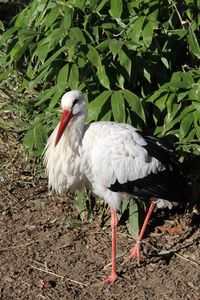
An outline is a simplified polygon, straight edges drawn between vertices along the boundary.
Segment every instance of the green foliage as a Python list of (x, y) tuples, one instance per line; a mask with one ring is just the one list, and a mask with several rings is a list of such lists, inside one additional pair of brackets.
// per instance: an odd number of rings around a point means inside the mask
[(170, 81), (161, 86), (152, 96), (148, 97), (147, 101), (153, 104), (152, 114), (156, 126), (155, 133), (163, 136), (169, 134), (173, 134), (179, 138), (178, 148), (188, 152), (193, 152), (198, 155), (200, 151), (200, 146), (199, 142), (200, 136), (200, 85), (199, 70), (196, 71), (178, 72), (174, 72)]
[[(0, 47), (6, 47), (6, 53), (0, 78), (2, 84), (13, 70), (21, 74), (23, 81), (20, 88), (21, 93), (25, 92), (35, 96), (23, 103), (29, 119), (26, 133), (23, 140), (24, 144), (32, 155), (40, 156), (42, 152), (48, 135), (58, 122), (59, 117), (55, 110), (59, 105), (60, 97), (66, 90), (79, 89), (83, 91), (89, 103), (88, 122), (99, 120), (114, 120), (118, 122), (126, 122), (160, 136), (167, 135), (176, 135), (178, 142), (177, 149), (200, 154), (200, 71), (199, 67), (200, 51), (199, 45), (200, 5), (200, 0), (186, 0), (182, 1), (168, 0), (132, 0), (128, 1), (116, 0), (88, 0), (84, 1), (76, 0), (60, 1), (46, 0), (34, 0), (14, 18), (9, 28), (2, 35), (0, 41)], [(4, 30), (3, 22), (0, 22), (0, 30)], [(76, 206), (81, 206), (81, 197)]]
[[(75, 89), (82, 89), (89, 101), (89, 111), (88, 122), (96, 120), (114, 120), (118, 122), (128, 122), (143, 129), (150, 124), (150, 131), (159, 135), (174, 134), (179, 138), (180, 146), (183, 150), (200, 152), (198, 141), (200, 132), (199, 113), (199, 88), (200, 72), (198, 67), (200, 55), (200, 50), (198, 42), (199, 14), (199, 1), (186, 0), (180, 3), (172, 0), (134, 1), (72, 1), (34, 0), (15, 17), (9, 29), (2, 34), (0, 45), (7, 45), (7, 53), (6, 58), (8, 67), (17, 69), (25, 76), (20, 91), (39, 91), (38, 96), (34, 99), (32, 109), (28, 112), (32, 117), (33, 111), (39, 114), (31, 123), (24, 139), (24, 143), (32, 154), (38, 157), (41, 153), (48, 133), (57, 121), (54, 110), (59, 103), (60, 97), (66, 90)], [(1, 80), (8, 74), (4, 71)], [(0, 27), (4, 29), (2, 22)]]

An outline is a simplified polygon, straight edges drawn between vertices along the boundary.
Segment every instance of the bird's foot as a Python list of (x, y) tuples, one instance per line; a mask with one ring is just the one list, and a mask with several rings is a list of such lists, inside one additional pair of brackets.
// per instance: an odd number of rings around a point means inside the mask
[(112, 273), (112, 274), (108, 276), (104, 279), (104, 283), (108, 283), (113, 284), (117, 281), (118, 277), (119, 276), (115, 273)]
[(97, 283), (92, 284), (92, 286), (96, 287), (101, 285), (108, 284), (113, 285), (118, 279), (119, 278), (117, 274), (116, 273), (115, 271), (113, 274), (112, 272), (112, 274), (108, 276), (104, 279), (101, 281), (95, 282)]
[(140, 243), (141, 243), (138, 239), (136, 243), (136, 244), (132, 249), (130, 253), (131, 254), (125, 257), (124, 258), (123, 264), (126, 264), (132, 257), (136, 257), (137, 263), (139, 267), (140, 265), (140, 257), (141, 259), (140, 250)]

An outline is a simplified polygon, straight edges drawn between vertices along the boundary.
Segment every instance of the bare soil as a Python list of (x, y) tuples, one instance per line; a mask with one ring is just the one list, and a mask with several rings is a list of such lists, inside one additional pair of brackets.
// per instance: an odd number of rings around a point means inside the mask
[(101, 212), (96, 208), (94, 221), (80, 223), (78, 211), (75, 206), (74, 195), (69, 194), (63, 197), (56, 196), (47, 190), (47, 179), (37, 179), (37, 165), (27, 158), (19, 141), (19, 136), (11, 130), (7, 131), (1, 129), (0, 148), (1, 165), (0, 170), (0, 275), (0, 299), (5, 300), (16, 299), (51, 299), (58, 300), (88, 299), (92, 300), (97, 299), (132, 299), (144, 300), (148, 299), (171, 300), (200, 299), (200, 242), (199, 215), (194, 213), (172, 211), (172, 213), (166, 212), (154, 212), (148, 234), (142, 244), (142, 259), (140, 268), (134, 259), (127, 264), (123, 265), (123, 257), (135, 242), (127, 233), (126, 227), (121, 224), (118, 228), (117, 261), (120, 278), (114, 286), (103, 285), (96, 287), (94, 283), (110, 273), (111, 232), (110, 227), (101, 228)]

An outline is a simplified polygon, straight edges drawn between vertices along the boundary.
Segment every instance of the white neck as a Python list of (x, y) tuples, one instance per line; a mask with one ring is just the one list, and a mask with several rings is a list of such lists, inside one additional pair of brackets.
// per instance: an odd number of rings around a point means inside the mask
[(80, 167), (81, 157), (80, 159), (83, 133), (84, 129), (84, 125), (86, 114), (85, 112), (76, 117), (72, 122), (66, 129), (57, 145), (55, 147), (54, 145), (59, 125), (57, 126), (49, 138), (45, 150), (44, 158), (44, 162), (46, 166), (46, 170), (49, 180), (49, 186), (54, 190), (60, 194), (67, 191), (68, 189), (73, 190), (78, 189), (82, 187), (82, 183), (83, 177), (80, 171)]
[(65, 145), (65, 147), (70, 147), (72, 150), (77, 151), (80, 146), (81, 146), (82, 142), (83, 133), (85, 125), (85, 118), (86, 118), (85, 114), (82, 114), (77, 117), (77, 119), (76, 117), (70, 125), (65, 131), (63, 135), (62, 141), (64, 141)]

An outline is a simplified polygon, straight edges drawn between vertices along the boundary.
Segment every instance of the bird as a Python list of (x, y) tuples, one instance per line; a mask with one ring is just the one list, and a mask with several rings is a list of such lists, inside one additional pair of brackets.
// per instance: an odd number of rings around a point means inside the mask
[(140, 199), (151, 199), (151, 203), (137, 241), (126, 260), (128, 261), (131, 257), (136, 256), (138, 265), (140, 261), (140, 244), (150, 217), (156, 205), (159, 207), (172, 207), (173, 203), (186, 203), (188, 195), (187, 184), (171, 151), (163, 145), (159, 139), (153, 136), (146, 135), (142, 132), (130, 125), (125, 123), (117, 123), (113, 121), (99, 121), (86, 124), (87, 110), (86, 101), (81, 91), (77, 90), (73, 90), (65, 93), (61, 99), (62, 115), (60, 121), (49, 137), (44, 152), (44, 162), (48, 179), (48, 187), (59, 194), (65, 194), (68, 190), (75, 191), (80, 190), (85, 187), (98, 197), (103, 198), (110, 208), (111, 216), (112, 244), (111, 259), (111, 273), (101, 282), (113, 284), (120, 278), (117, 273), (116, 258), (116, 244), (118, 217), (117, 212), (123, 200), (129, 196), (134, 196)]

